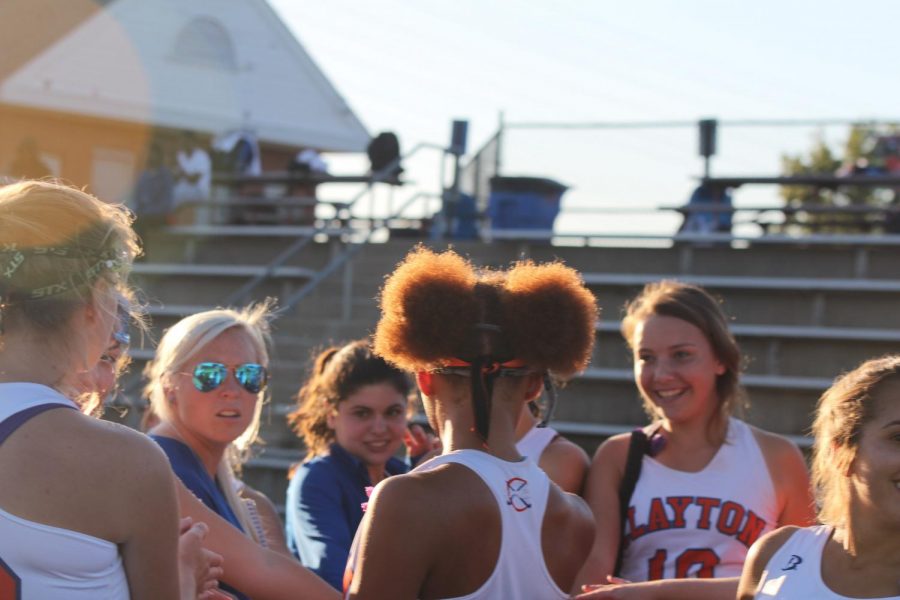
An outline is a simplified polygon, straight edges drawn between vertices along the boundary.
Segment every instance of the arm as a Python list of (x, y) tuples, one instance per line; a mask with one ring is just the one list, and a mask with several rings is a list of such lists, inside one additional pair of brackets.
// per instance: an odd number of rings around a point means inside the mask
[(582, 584), (600, 584), (607, 581), (606, 576), (613, 574), (620, 537), (619, 507), (618, 490), (623, 474), (624, 465), (627, 453), (630, 434), (622, 434), (609, 439), (598, 448), (592, 461), (585, 486), (584, 496), (594, 516), (596, 527), (596, 532), (592, 549), (576, 579), (575, 591), (578, 592)]
[(395, 477), (384, 481), (374, 492), (359, 530), (359, 552), (355, 570), (348, 590), (349, 598), (357, 600), (379, 600), (385, 598), (400, 600), (413, 600), (418, 597), (422, 585), (431, 567), (435, 550), (430, 533), (431, 522), (416, 507), (428, 506), (427, 499), (421, 492), (418, 482), (409, 477)]
[(209, 531), (206, 540), (206, 547), (223, 557), (225, 569), (223, 580), (258, 600), (296, 600), (298, 590), (304, 590), (304, 598), (312, 600), (337, 600), (339, 596), (336, 591), (297, 562), (274, 552), (264, 549), (214, 512), (201, 503), (192, 493), (179, 482), (177, 488), (180, 510), (182, 515), (207, 524)]
[(751, 547), (744, 565), (737, 592), (737, 600), (752, 600), (758, 590), (762, 575), (768, 563), (777, 551), (797, 529), (796, 527), (785, 527), (769, 533), (762, 537)]
[(572, 442), (560, 436), (554, 439), (545, 449), (541, 455), (539, 461), (540, 468), (564, 491), (581, 495), (590, 463), (589, 458), (584, 450)]
[[(130, 492), (122, 504), (128, 510), (127, 521), (129, 528), (126, 538), (120, 546), (131, 598), (137, 600), (179, 597), (178, 550), (178, 536), (179, 526), (174, 476), (162, 451), (150, 440), (143, 438), (133, 447), (119, 449), (123, 472), (110, 474), (120, 488)], [(125, 470), (129, 461), (134, 468)]]
[(602, 599), (631, 600), (730, 600), (734, 598), (738, 585), (738, 578), (724, 578), (720, 579), (672, 579), (633, 583), (602, 585), (587, 593), (577, 596), (580, 599), (598, 600)]
[(343, 502), (341, 491), (330, 463), (307, 463), (297, 471), (289, 489), (287, 510), (289, 514), (288, 522), (291, 529), (291, 535), (302, 562), (313, 567), (316, 573), (336, 589), (341, 589), (343, 575), (355, 531), (347, 520), (341, 509)]

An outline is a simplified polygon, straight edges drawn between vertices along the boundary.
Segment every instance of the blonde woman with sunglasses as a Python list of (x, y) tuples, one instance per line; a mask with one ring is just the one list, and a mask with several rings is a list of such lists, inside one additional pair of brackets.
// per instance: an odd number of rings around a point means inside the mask
[[(284, 544), (283, 540), (270, 540), (272, 530), (279, 531), (280, 527), (264, 527), (255, 502), (235, 478), (233, 470), (257, 437), (261, 407), (268, 380), (268, 304), (261, 304), (240, 310), (220, 309), (199, 313), (185, 318), (167, 330), (160, 342), (154, 359), (145, 370), (149, 382), (145, 391), (160, 422), (148, 433), (165, 451), (178, 478), (202, 503), (248, 537), (265, 547)], [(228, 562), (226, 557), (226, 575), (223, 589), (240, 599), (247, 598), (245, 593), (228, 584)]]

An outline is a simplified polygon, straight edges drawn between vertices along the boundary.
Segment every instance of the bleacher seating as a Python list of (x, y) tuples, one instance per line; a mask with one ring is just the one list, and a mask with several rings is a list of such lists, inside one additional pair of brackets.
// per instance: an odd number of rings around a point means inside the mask
[[(560, 259), (581, 271), (602, 307), (602, 320), (597, 329), (597, 344), (590, 368), (561, 391), (555, 426), (591, 452), (604, 437), (635, 427), (645, 420), (632, 380), (630, 356), (618, 332), (622, 305), (647, 282), (665, 277), (701, 284), (722, 298), (726, 312), (734, 317), (733, 331), (747, 354), (745, 385), (751, 401), (748, 421), (791, 437), (805, 447), (815, 401), (836, 375), (866, 358), (896, 350), (900, 339), (900, 249), (897, 245), (809, 244), (798, 243), (726, 245), (678, 244), (670, 248), (580, 247), (553, 246), (541, 241), (508, 240), (485, 244), (478, 242), (455, 242), (454, 247), (482, 266), (500, 266), (522, 256), (541, 261)], [(302, 457), (301, 446), (284, 424), (284, 416), (304, 376), (313, 349), (326, 343), (343, 341), (371, 334), (378, 316), (376, 296), (385, 275), (400, 261), (415, 241), (405, 239), (370, 245), (320, 286), (290, 314), (276, 321), (272, 404), (264, 413), (265, 450), (248, 464), (246, 478), (282, 503), (286, 467)], [(156, 333), (185, 314), (219, 304), (246, 280), (258, 273), (300, 228), (246, 226), (235, 229), (219, 226), (214, 233), (204, 228), (172, 228), (163, 239), (150, 241), (146, 261), (135, 266), (135, 280), (147, 295)], [(282, 297), (321, 268), (345, 243), (337, 231), (302, 251), (253, 294), (257, 298), (274, 294)], [(136, 363), (130, 376), (134, 380), (151, 351), (147, 348), (133, 351)]]

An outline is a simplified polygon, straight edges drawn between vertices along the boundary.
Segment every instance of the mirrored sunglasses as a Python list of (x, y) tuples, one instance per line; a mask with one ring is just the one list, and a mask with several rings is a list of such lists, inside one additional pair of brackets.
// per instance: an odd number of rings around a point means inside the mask
[[(226, 380), (229, 370), (227, 366), (221, 363), (211, 362), (202, 362), (197, 364), (192, 373), (192, 381), (197, 390), (203, 392), (210, 392), (221, 386)], [(268, 380), (268, 372), (264, 366), (254, 363), (246, 363), (236, 366), (231, 369), (237, 382), (248, 392), (256, 394), (264, 390)]]

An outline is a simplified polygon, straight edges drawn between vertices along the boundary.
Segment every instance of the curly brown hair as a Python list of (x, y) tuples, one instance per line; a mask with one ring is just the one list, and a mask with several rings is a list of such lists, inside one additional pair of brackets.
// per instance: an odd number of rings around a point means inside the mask
[(374, 355), (367, 340), (357, 340), (342, 346), (331, 347), (319, 353), (313, 363), (310, 375), (296, 395), (297, 408), (287, 416), (288, 423), (294, 432), (303, 439), (308, 451), (306, 460), (327, 452), (330, 445), (335, 439), (335, 432), (327, 424), (328, 414), (336, 410), (338, 404), (366, 385), (385, 383), (392, 385), (401, 394), (409, 400), (412, 392), (412, 383), (406, 374), (390, 365), (383, 359)]
[(412, 372), (437, 369), (454, 359), (469, 361), (488, 356), (499, 362), (520, 359), (531, 369), (547, 371), (557, 378), (564, 379), (585, 368), (590, 360), (598, 311), (594, 296), (584, 285), (578, 272), (558, 262), (543, 264), (520, 260), (504, 271), (477, 269), (468, 261), (451, 250), (439, 254), (419, 245), (408, 254), (386, 281), (380, 299), (382, 314), (374, 338), (374, 352), (400, 368)]

